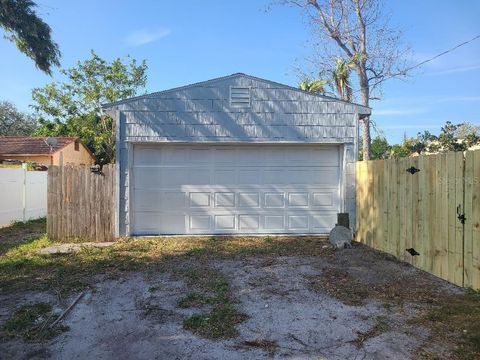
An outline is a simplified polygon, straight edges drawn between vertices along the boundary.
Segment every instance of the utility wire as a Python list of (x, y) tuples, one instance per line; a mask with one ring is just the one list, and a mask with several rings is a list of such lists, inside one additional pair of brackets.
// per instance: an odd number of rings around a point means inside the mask
[[(400, 72), (399, 73), (388, 76), (386, 76), (380, 80), (374, 83), (372, 86), (373, 87), (379, 84), (384, 81), (397, 76), (400, 75), (404, 75), (408, 72), (412, 70), (422, 66), (427, 63), (432, 61), (442, 56), (452, 52), (459, 48), (472, 42), (480, 38), (480, 34), (471, 39), (457, 45), (430, 58), (423, 61)], [(354, 91), (354, 93), (361, 91), (361, 89), (357, 89), (359, 90)]]
[(455, 50), (467, 44), (472, 42), (477, 39), (480, 38), (480, 34), (473, 38), (462, 43), (457, 45), (456, 46), (441, 53), (433, 57), (423, 61), (401, 72), (407, 72), (423, 65), (434, 60)]

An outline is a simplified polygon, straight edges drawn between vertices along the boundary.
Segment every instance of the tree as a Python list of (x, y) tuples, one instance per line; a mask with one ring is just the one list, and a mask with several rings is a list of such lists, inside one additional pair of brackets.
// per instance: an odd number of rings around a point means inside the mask
[(375, 160), (388, 158), (391, 148), (386, 138), (382, 136), (377, 136), (372, 140), (371, 147), (371, 159)]
[(30, 0), (0, 0), (0, 27), (4, 29), (7, 34), (6, 38), (14, 43), (20, 51), (33, 60), (38, 68), (51, 76), (52, 67), (61, 65), (59, 64), (60, 52), (58, 46), (51, 38), (51, 29), (35, 12), (36, 3)]
[(350, 82), (350, 77), (351, 63), (341, 58), (337, 58), (335, 61), (335, 68), (332, 73), (333, 82), (334, 82), (337, 94), (343, 100), (351, 102), (353, 97), (352, 88)]
[(441, 129), (439, 136), (433, 135), (426, 131), (422, 135), (420, 132), (417, 136), (418, 140), (424, 143), (425, 151), (432, 152), (465, 151), (472, 146), (480, 143), (480, 139), (477, 126), (470, 124), (453, 124), (448, 121)]
[(13, 103), (6, 101), (0, 101), (0, 136), (25, 136), (32, 135), (38, 126), (36, 120), (32, 115), (24, 113), (19, 111)]
[[(387, 79), (394, 77), (404, 76), (406, 72), (405, 59), (406, 50), (400, 43), (401, 33), (390, 26), (387, 17), (383, 14), (381, 0), (279, 0), (282, 2), (299, 6), (309, 18), (314, 29), (320, 37), (322, 48), (316, 60), (320, 73), (332, 70), (336, 58), (343, 58), (350, 64), (358, 79), (358, 86), (361, 97), (361, 103), (365, 106), (369, 106), (370, 100), (375, 98), (375, 93), (380, 91), (382, 82)], [(363, 121), (363, 154), (365, 159), (369, 159), (371, 151), (370, 120), (367, 116)]]
[(90, 59), (77, 63), (76, 67), (61, 70), (62, 74), (66, 76), (66, 81), (61, 83), (55, 82), (48, 84), (42, 88), (33, 89), (32, 96), (35, 103), (33, 107), (40, 117), (39, 121), (41, 126), (35, 134), (46, 136), (78, 136), (82, 141), (96, 156), (99, 163), (104, 164), (115, 160), (115, 132), (113, 120), (103, 112), (101, 105), (107, 103), (135, 96), (146, 84), (146, 74), (147, 66), (144, 60), (138, 66), (136, 60), (128, 58), (126, 62), (118, 58), (110, 62), (102, 59), (92, 51)]
[(326, 90), (325, 86), (328, 84), (328, 80), (312, 80), (308, 78), (304, 78), (299, 84), (299, 87), (301, 90), (313, 93), (318, 93), (323, 94), (327, 91)]

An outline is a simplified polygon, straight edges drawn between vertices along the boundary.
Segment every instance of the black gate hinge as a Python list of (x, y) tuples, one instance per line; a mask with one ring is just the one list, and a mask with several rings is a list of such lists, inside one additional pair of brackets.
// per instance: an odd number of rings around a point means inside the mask
[(461, 211), (461, 207), (463, 207), (459, 204), (457, 207), (457, 215), (458, 215), (457, 217), (459, 221), (463, 224), (465, 224), (466, 220), (466, 218), (465, 213), (462, 213)]
[(413, 175), (417, 172), (421, 171), (419, 170), (421, 169), (418, 169), (413, 166), (410, 167), (405, 170)]

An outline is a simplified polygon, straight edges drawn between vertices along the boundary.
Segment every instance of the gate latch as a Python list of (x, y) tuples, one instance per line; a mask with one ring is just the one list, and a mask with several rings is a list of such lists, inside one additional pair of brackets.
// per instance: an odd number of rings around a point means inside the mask
[(461, 210), (461, 206), (460, 203), (457, 207), (457, 215), (458, 215), (457, 217), (459, 221), (463, 224), (465, 224), (466, 218), (465, 213), (462, 213)]

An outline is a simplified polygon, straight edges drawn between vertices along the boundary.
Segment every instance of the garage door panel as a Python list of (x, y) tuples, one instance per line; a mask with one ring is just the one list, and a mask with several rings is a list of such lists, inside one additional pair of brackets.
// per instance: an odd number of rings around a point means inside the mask
[(183, 192), (166, 191), (152, 190), (135, 190), (135, 201), (133, 201), (133, 207), (134, 211), (144, 211), (173, 210), (178, 210), (183, 211), (185, 208), (185, 193)]
[(223, 208), (229, 207), (230, 208), (234, 208), (235, 206), (235, 193), (233, 192), (215, 192), (214, 195), (214, 199), (215, 201), (214, 206), (218, 208), (220, 207)]
[(264, 229), (267, 230), (274, 232), (284, 232), (285, 230), (284, 217), (283, 215), (265, 215), (264, 218)]
[(236, 228), (236, 216), (234, 215), (215, 215), (214, 218), (214, 226), (216, 231), (234, 231)]
[(189, 159), (191, 163), (196, 164), (207, 164), (211, 161), (212, 151), (211, 149), (205, 148), (193, 148), (190, 150), (190, 154)]
[(284, 208), (285, 206), (285, 193), (273, 193), (268, 192), (264, 193), (264, 207), (267, 208)]
[(310, 231), (309, 230), (309, 216), (307, 215), (289, 215), (288, 218), (288, 229), (291, 230), (300, 230), (306, 232)]
[(190, 192), (189, 195), (189, 204), (190, 208), (197, 208), (202, 207), (200, 208), (210, 207), (211, 201), (211, 194), (208, 192)]
[(314, 146), (309, 147), (260, 145), (256, 146), (180, 146), (164, 145), (143, 147), (136, 145), (134, 149), (132, 208), (133, 212), (132, 233), (137, 234), (279, 233), (326, 233), (333, 227), (340, 207), (339, 184), (338, 148)]
[(256, 208), (260, 207), (260, 193), (258, 192), (240, 192), (238, 195), (238, 206), (241, 208)]
[(215, 164), (225, 165), (229, 165), (231, 166), (235, 164), (236, 160), (236, 153), (235, 149), (225, 148), (216, 148), (214, 152), (214, 160)]
[(208, 215), (198, 215), (194, 214), (189, 216), (189, 230), (194, 232), (197, 231), (210, 231), (211, 229), (211, 220), (212, 216)]
[(258, 232), (260, 231), (260, 215), (256, 214), (240, 214), (238, 215), (239, 223), (239, 230), (241, 231)]
[(237, 184), (243, 185), (248, 184), (261, 184), (261, 173), (262, 172), (257, 169), (242, 169), (238, 170), (238, 179)]
[(334, 205), (334, 194), (330, 192), (315, 192), (313, 193), (312, 202), (312, 206), (319, 207), (330, 207)]
[(325, 168), (327, 169), (312, 170), (311, 175), (311, 183), (315, 185), (328, 185), (332, 186), (332, 184), (336, 184), (338, 180), (339, 176), (339, 169), (337, 168)]
[(332, 228), (332, 224), (336, 224), (336, 212), (323, 212), (312, 216), (312, 228), (313, 232), (322, 233), (328, 233)]
[(216, 170), (215, 168), (214, 173), (214, 184), (231, 185), (233, 185), (237, 183), (236, 178), (237, 175), (235, 169), (226, 169)]
[(156, 234), (185, 234), (188, 230), (185, 225), (186, 216), (183, 214), (168, 214), (153, 212), (136, 212), (134, 220), (135, 234), (141, 235)]
[(308, 207), (309, 205), (309, 193), (307, 192), (292, 192), (288, 194), (288, 206), (291, 208), (304, 207)]

